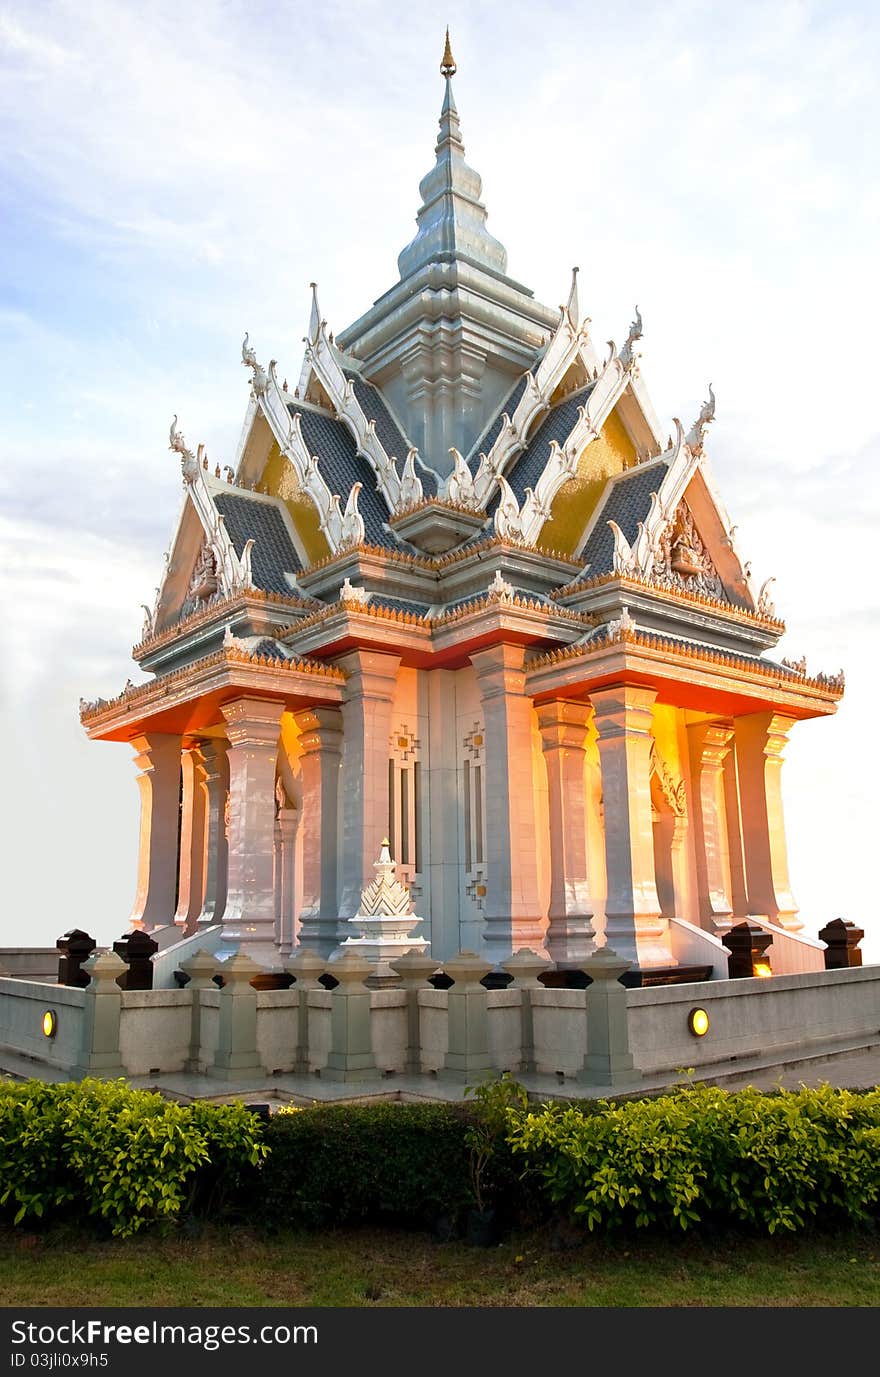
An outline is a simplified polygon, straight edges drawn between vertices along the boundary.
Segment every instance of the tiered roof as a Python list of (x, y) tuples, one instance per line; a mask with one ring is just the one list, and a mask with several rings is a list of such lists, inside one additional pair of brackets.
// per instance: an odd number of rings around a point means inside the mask
[[(185, 500), (163, 580), (136, 651), (142, 666), (162, 676), (179, 674), (230, 648), (259, 664), (290, 663), (298, 655), (333, 657), (368, 625), (393, 643), (396, 628), (418, 628), (420, 663), (446, 652), (449, 629), (500, 611), (519, 618), (514, 635), (555, 664), (595, 652), (621, 621), (654, 650), (741, 666), (753, 676), (808, 681), (761, 657), (782, 632), (765, 584), (756, 592), (712, 482), (703, 441), (715, 409), (713, 393), (687, 435), (678, 421), (667, 444), (648, 396), (635, 347), (643, 328), (638, 308), (624, 345), (601, 359), (579, 310), (575, 269), (566, 306), (552, 313), (506, 275), (506, 251), (487, 231), (479, 176), (466, 166), (451, 81), (454, 64), (443, 63), (446, 85), (434, 168), (423, 181), (417, 235), (400, 257), (401, 282), (336, 340), (322, 318), (314, 285), (305, 354), (294, 393), (278, 383), (274, 360), (264, 369), (246, 335), (241, 356), (250, 373), (250, 396), (235, 469), (209, 471), (202, 449), (194, 456), (173, 423), (170, 440), (181, 461)], [(471, 381), (443, 423), (446, 448), (440, 452), (413, 399), (463, 385), (453, 377), (437, 391), (435, 345), (439, 311), (449, 339), (487, 340), (485, 396), (475, 400)], [(401, 379), (413, 382), (421, 356), (427, 373), (410, 395)], [(821, 677), (807, 682), (832, 696), (839, 684)], [(491, 339), (485, 311), (504, 325)]]

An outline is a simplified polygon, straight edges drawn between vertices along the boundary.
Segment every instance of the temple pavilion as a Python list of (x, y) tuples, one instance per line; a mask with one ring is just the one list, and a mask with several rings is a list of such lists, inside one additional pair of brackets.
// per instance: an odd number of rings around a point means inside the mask
[(349, 931), (385, 840), (437, 961), (466, 948), (499, 962), (526, 946), (573, 970), (605, 942), (643, 972), (672, 970), (743, 919), (797, 936), (801, 927), (789, 880), (779, 772), (789, 732), (797, 721), (834, 713), (844, 681), (771, 656), (784, 629), (765, 583), (756, 588), (711, 475), (706, 436), (716, 408), (712, 391), (692, 426), (660, 424), (639, 365), (639, 310), (622, 345), (598, 345), (579, 305), (576, 269), (564, 307), (548, 308), (508, 273), (507, 251), (489, 232), (480, 176), (466, 163), (447, 41), (435, 162), (421, 182), (416, 234), (398, 256), (399, 280), (335, 338), (322, 316), (314, 285), (304, 360), (290, 380), (245, 337), (241, 356), (250, 386), (235, 462), (220, 470), (172, 424), (169, 443), (182, 465), (182, 504), (156, 599), (132, 656), (148, 678), (114, 698), (81, 705), (90, 738), (132, 744), (142, 808), (134, 927), (185, 936), (222, 925), (222, 942), (275, 967), (299, 945), (330, 957)]

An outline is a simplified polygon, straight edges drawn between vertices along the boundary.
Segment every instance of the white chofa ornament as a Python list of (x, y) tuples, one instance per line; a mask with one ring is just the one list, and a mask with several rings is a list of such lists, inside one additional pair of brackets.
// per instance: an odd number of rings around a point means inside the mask
[(336, 956), (340, 957), (349, 951), (359, 952), (376, 965), (371, 982), (383, 982), (397, 979), (391, 963), (409, 951), (424, 953), (429, 945), (426, 939), (410, 937), (411, 931), (423, 920), (413, 913), (408, 889), (395, 875), (396, 865), (390, 854), (390, 840), (384, 838), (378, 860), (374, 862), (375, 878), (362, 892), (358, 913), (348, 920), (358, 935), (347, 937), (339, 946)]

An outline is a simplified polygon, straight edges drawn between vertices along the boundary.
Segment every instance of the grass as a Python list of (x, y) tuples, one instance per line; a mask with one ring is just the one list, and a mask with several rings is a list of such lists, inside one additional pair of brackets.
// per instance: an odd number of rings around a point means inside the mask
[(683, 1237), (554, 1239), (547, 1230), (517, 1234), (491, 1249), (471, 1248), (459, 1242), (438, 1243), (426, 1234), (368, 1230), (280, 1233), (269, 1237), (241, 1226), (230, 1229), (207, 1229), (197, 1237), (147, 1235), (129, 1240), (100, 1240), (60, 1226), (38, 1234), (0, 1228), (0, 1306), (221, 1306), (226, 1307), (319, 1306), (814, 1307), (876, 1307), (880, 1302), (880, 1238), (874, 1234), (800, 1235), (785, 1239)]

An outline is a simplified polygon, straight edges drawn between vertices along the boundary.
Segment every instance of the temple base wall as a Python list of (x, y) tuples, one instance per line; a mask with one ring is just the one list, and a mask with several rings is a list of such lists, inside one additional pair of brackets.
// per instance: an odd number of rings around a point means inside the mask
[[(704, 1076), (733, 1075), (752, 1059), (788, 1064), (877, 1044), (880, 1025), (880, 965), (757, 979), (727, 980), (626, 990), (624, 1026), (609, 1026), (595, 1046), (590, 1065), (607, 1046), (610, 1072), (630, 1055), (634, 1066), (605, 1083), (635, 1088), (644, 1076), (667, 1082), (681, 1080), (681, 1067), (691, 1067)], [(185, 1071), (207, 1084), (230, 1075), (219, 1068), (222, 993), (212, 984), (193, 989), (106, 992), (5, 978), (0, 981), (0, 1071), (49, 1079), (122, 1074), (135, 1078), (173, 1077)], [(451, 1029), (450, 991), (426, 985), (416, 991), (418, 1043), (412, 1048), (408, 990), (391, 988), (369, 991), (370, 1037), (375, 1068), (366, 1079), (380, 1082), (390, 1075), (404, 1077), (416, 1093), (430, 1095), (438, 1077), (468, 1083), (482, 1076), (453, 1074), (461, 1056), (483, 1059), (486, 1070), (590, 1084), (588, 1026), (597, 1029), (597, 1012), (605, 1006), (587, 991), (515, 983), (503, 991), (467, 986), (473, 1009)], [(251, 1004), (256, 1027), (256, 1062), (242, 1075), (248, 1090), (285, 1083), (274, 1078), (288, 1076), (291, 1093), (306, 1094), (344, 1049), (334, 1045), (346, 1020), (332, 1018), (336, 1000), (350, 998), (344, 987), (297, 989), (282, 990), (236, 989), (236, 1000)], [(118, 1004), (118, 1021), (112, 1040), (97, 1044), (94, 1006), (98, 998)], [(696, 1004), (708, 1011), (710, 1026), (707, 1036), (695, 1039), (688, 1030), (688, 1014)], [(40, 1031), (45, 1010), (56, 1012), (56, 1035), (49, 1039)], [(481, 1047), (462, 1048), (472, 1027)]]

